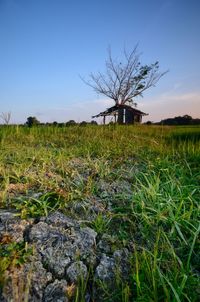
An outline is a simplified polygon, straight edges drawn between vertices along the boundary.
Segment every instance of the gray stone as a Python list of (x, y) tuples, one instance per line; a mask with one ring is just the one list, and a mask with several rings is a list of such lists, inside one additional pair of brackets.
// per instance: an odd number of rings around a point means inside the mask
[(99, 264), (96, 269), (95, 275), (96, 279), (100, 279), (101, 281), (105, 281), (109, 283), (112, 283), (113, 279), (114, 279), (116, 274), (120, 274), (122, 278), (127, 278), (129, 273), (130, 268), (129, 261), (129, 254), (128, 250), (124, 248), (125, 249), (119, 250), (117, 250), (114, 252), (112, 257), (108, 257), (104, 254), (103, 254)]
[(68, 232), (63, 231), (58, 228), (51, 226), (44, 222), (40, 222), (37, 224), (33, 225), (33, 226), (30, 231), (29, 236), (29, 240), (32, 242), (36, 242), (43, 245), (47, 245), (49, 246), (56, 245), (60, 242), (63, 242), (68, 240)]
[(95, 265), (96, 261), (96, 255), (95, 251), (96, 247), (96, 239), (97, 233), (92, 229), (88, 227), (84, 228), (82, 228), (78, 233), (77, 231), (77, 236), (75, 241), (74, 244), (74, 249), (76, 250), (76, 254), (79, 254), (81, 260), (85, 261), (87, 265)]
[(46, 288), (44, 292), (43, 302), (68, 302), (67, 293), (67, 284), (66, 280), (60, 280), (60, 281), (56, 279), (54, 282), (49, 284)]
[(49, 237), (49, 227), (46, 223), (42, 222), (37, 223), (39, 224), (34, 225), (30, 231), (29, 236), (29, 240), (32, 242), (36, 242), (40, 241), (41, 242), (46, 241)]
[(132, 190), (131, 185), (129, 182), (122, 180), (118, 180), (110, 183), (103, 180), (100, 180), (97, 186), (101, 197), (105, 198), (111, 196), (113, 197), (114, 195), (119, 194), (127, 194), (132, 195)]
[[(81, 227), (81, 222), (70, 218), (59, 212), (52, 213), (47, 217), (42, 218), (38, 221), (31, 220), (23, 220), (15, 216), (15, 212), (4, 211), (0, 211), (0, 224), (1, 236), (5, 231), (16, 241), (28, 241), (30, 246), (34, 246), (34, 255), (18, 270), (8, 272), (8, 282), (5, 287), (0, 299), (3, 301), (13, 301), (12, 278), (17, 278), (14, 282), (21, 282), (24, 290), (28, 284), (28, 292), (21, 290), (21, 300), (23, 301), (25, 292), (28, 297), (28, 301), (40, 302), (52, 302), (50, 301), (65, 302), (69, 300), (66, 295), (67, 291), (67, 283), (64, 279), (68, 280), (70, 283), (76, 283), (80, 277), (86, 279), (88, 271), (86, 267), (92, 267), (96, 269), (94, 275), (94, 292), (98, 294), (95, 301), (104, 301), (99, 298), (98, 280), (106, 283), (110, 289), (114, 286), (117, 272), (124, 278), (128, 277), (129, 267), (129, 253), (127, 249), (115, 250), (117, 245), (117, 239), (111, 235), (104, 234), (100, 242), (96, 242), (97, 234), (91, 227)], [(100, 262), (97, 267), (97, 258)], [(88, 302), (90, 298), (88, 292)]]
[(120, 262), (124, 259), (127, 259), (129, 257), (129, 253), (128, 249), (124, 248), (125, 249), (117, 250), (113, 253), (113, 258), (114, 256), (115, 260)]
[(20, 219), (20, 217), (16, 215), (19, 214), (17, 211), (9, 210), (1, 210), (0, 208), (0, 237), (2, 237), (5, 235), (9, 235), (11, 240), (14, 242), (20, 242), (24, 240), (24, 235), (25, 229), (31, 225), (32, 222), (33, 224), (33, 219), (25, 220)]
[(71, 259), (65, 251), (65, 248), (64, 250), (59, 248), (58, 246), (58, 249), (51, 248), (53, 247), (48, 247), (48, 248), (41, 251), (43, 262), (43, 263), (52, 274), (57, 278), (63, 278), (65, 274), (65, 270), (67, 266), (71, 263), (72, 260)]
[(53, 226), (66, 228), (70, 228), (79, 226), (78, 222), (68, 217), (62, 213), (57, 211), (57, 212), (52, 213), (48, 215), (48, 216), (45, 220), (46, 223), (51, 225)]
[(53, 257), (51, 258), (43, 258), (43, 263), (46, 263), (48, 270), (52, 272), (53, 275), (57, 278), (63, 278), (65, 275), (65, 270), (67, 266), (71, 263), (71, 259), (69, 257), (63, 258), (64, 257), (57, 258), (53, 258)]
[(14, 220), (19, 220), (19, 217), (15, 216), (19, 213), (15, 210), (12, 210), (0, 209), (0, 223), (4, 223), (5, 224), (6, 222), (10, 222)]
[(103, 213), (105, 212), (106, 206), (102, 201), (101, 199), (97, 199), (96, 196), (92, 196), (80, 201), (72, 201), (72, 202), (68, 204), (67, 208), (70, 212), (72, 216), (80, 221), (93, 221), (96, 217), (98, 214)]
[(46, 271), (43, 266), (41, 262), (36, 260), (32, 258), (31, 262), (26, 262), (23, 267), (13, 269), (13, 271), (7, 271), (6, 274), (7, 282), (3, 289), (3, 295), (2, 295), (5, 299), (5, 301), (26, 301), (28, 297), (28, 301), (41, 302), (43, 297), (44, 290), (47, 285), (52, 279), (52, 274)]
[[(96, 261), (96, 256), (95, 252), (96, 240), (97, 233), (92, 229), (88, 227), (82, 228), (78, 227), (74, 228), (66, 228), (66, 224), (62, 228), (60, 221), (58, 224), (58, 216), (61, 220), (62, 215), (57, 216), (57, 222), (51, 224), (51, 225), (44, 222), (40, 222), (36, 224), (30, 229), (29, 240), (35, 244), (38, 252), (42, 257), (42, 261), (45, 267), (57, 278), (63, 278), (66, 270), (70, 263), (76, 261), (78, 257), (88, 265), (94, 265)], [(45, 220), (49, 222), (51, 220)]]
[(100, 253), (111, 254), (113, 251), (117, 243), (117, 239), (113, 236), (107, 234), (103, 234), (101, 239), (98, 243), (97, 245), (97, 249), (98, 249)]
[(96, 278), (101, 280), (102, 281), (109, 282), (113, 280), (115, 273), (115, 262), (113, 258), (109, 257), (108, 257), (104, 254), (103, 254), (99, 264), (96, 269), (95, 276)]
[(92, 229), (88, 227), (84, 227), (86, 228), (82, 228), (79, 233), (78, 245), (80, 246), (82, 250), (88, 250), (92, 248), (96, 243), (96, 239), (97, 233)]
[(46, 286), (52, 279), (52, 274), (44, 269), (43, 265), (40, 261), (36, 261), (33, 263), (28, 263), (25, 265), (26, 269), (26, 270), (30, 276), (30, 284), (29, 301), (42, 301), (43, 293), (44, 290)]
[(82, 261), (76, 261), (70, 265), (66, 271), (66, 275), (67, 277), (72, 283), (77, 282), (79, 278), (81, 278), (85, 279), (87, 275), (87, 268)]
[(117, 250), (113, 253), (113, 257), (115, 261), (118, 271), (121, 275), (121, 277), (125, 279), (128, 278), (129, 273), (130, 269), (130, 261), (129, 263), (130, 254), (128, 250), (129, 249), (123, 248), (125, 249)]

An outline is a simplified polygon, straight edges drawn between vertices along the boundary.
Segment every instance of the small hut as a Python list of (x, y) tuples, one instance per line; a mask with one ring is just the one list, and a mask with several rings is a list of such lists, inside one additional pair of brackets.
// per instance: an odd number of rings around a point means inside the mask
[(127, 105), (123, 105), (119, 104), (109, 108), (103, 112), (101, 112), (98, 114), (92, 117), (92, 118), (103, 117), (103, 124), (107, 123), (106, 122), (106, 117), (109, 116), (114, 117), (114, 122), (120, 124), (128, 124), (141, 123), (142, 121), (142, 116), (144, 116), (149, 115), (137, 109)]

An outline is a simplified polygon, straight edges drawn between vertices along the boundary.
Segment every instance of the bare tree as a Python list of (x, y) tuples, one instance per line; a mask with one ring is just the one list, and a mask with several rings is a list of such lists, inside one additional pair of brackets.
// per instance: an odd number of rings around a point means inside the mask
[(159, 64), (157, 61), (150, 65), (141, 65), (140, 60), (140, 55), (137, 50), (137, 45), (132, 52), (128, 53), (124, 49), (124, 62), (120, 62), (113, 59), (110, 48), (108, 51), (108, 58), (106, 61), (106, 69), (105, 73), (98, 72), (97, 74), (91, 73), (88, 81), (83, 80), (86, 84), (93, 88), (98, 94), (104, 95), (114, 100), (116, 105), (132, 104), (136, 105), (133, 99), (138, 96), (142, 96), (144, 91), (151, 87), (155, 85), (158, 81), (167, 71), (163, 72), (159, 72)]
[(11, 111), (7, 112), (2, 112), (0, 116), (1, 119), (3, 120), (4, 124), (8, 125), (10, 121), (11, 117)]

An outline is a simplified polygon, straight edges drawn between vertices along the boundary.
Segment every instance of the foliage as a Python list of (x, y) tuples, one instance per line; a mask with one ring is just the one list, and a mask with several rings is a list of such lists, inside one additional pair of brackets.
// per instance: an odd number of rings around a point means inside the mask
[(140, 57), (137, 51), (137, 46), (129, 53), (124, 49), (124, 62), (113, 59), (110, 48), (108, 54), (108, 58), (106, 62), (106, 70), (104, 74), (100, 72), (96, 74), (90, 73), (90, 81), (83, 81), (90, 86), (98, 93), (110, 98), (114, 101), (116, 105), (132, 104), (135, 105), (134, 98), (138, 96), (142, 96), (143, 92), (156, 84), (158, 81), (166, 72), (159, 72), (159, 64), (158, 62), (148, 65), (141, 65), (139, 58)]
[(27, 118), (26, 126), (27, 125), (30, 127), (35, 126), (41, 123), (36, 119), (38, 118), (34, 117), (31, 116)]
[(20, 197), (22, 198), (17, 198), (13, 203), (13, 204), (17, 210), (20, 210), (21, 214), (20, 213), (21, 218), (34, 217), (46, 216), (51, 212), (54, 210), (58, 209), (61, 205), (61, 199), (59, 195), (55, 192), (47, 192), (49, 193), (42, 194), (36, 198), (32, 197), (26, 198)]
[(5, 276), (4, 278), (5, 271), (11, 268), (13, 269), (22, 266), (27, 260), (32, 253), (32, 249), (27, 246), (27, 243), (22, 242), (18, 242), (18, 243), (10, 241), (8, 237), (6, 240), (8, 241), (2, 240), (6, 238), (5, 237), (1, 239), (0, 246), (0, 287), (2, 287), (5, 281)]
[(169, 125), (200, 125), (200, 119), (194, 119), (190, 116), (189, 115), (185, 115), (183, 116), (178, 116), (173, 118), (169, 118), (165, 119), (158, 123), (158, 124)]
[(66, 122), (66, 126), (71, 126), (76, 125), (76, 122), (73, 120), (68, 120), (70, 121)]

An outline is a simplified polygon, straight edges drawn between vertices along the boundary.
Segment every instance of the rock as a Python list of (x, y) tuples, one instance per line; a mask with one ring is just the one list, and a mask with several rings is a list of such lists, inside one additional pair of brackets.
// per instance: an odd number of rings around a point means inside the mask
[(97, 245), (97, 249), (98, 249), (100, 253), (111, 254), (116, 246), (117, 242), (117, 239), (113, 236), (107, 234), (103, 234), (101, 240), (99, 241)]
[(98, 182), (98, 186), (97, 186), (100, 197), (103, 196), (103, 198), (107, 197), (112, 196), (112, 197), (117, 194), (128, 194), (132, 196), (132, 192), (131, 185), (129, 182), (122, 180), (117, 180), (110, 183), (103, 180), (101, 180)]
[(67, 284), (66, 280), (60, 280), (60, 281), (56, 279), (53, 283), (51, 283), (45, 288), (43, 300), (41, 301), (46, 302), (68, 302), (67, 293)]
[(45, 220), (46, 223), (51, 225), (53, 226), (67, 228), (73, 228), (79, 226), (78, 222), (68, 217), (60, 212), (57, 211), (57, 212), (52, 213), (48, 215), (48, 216)]
[(45, 269), (40, 261), (37, 261), (33, 263), (27, 263), (25, 266), (27, 272), (30, 279), (30, 286), (29, 297), (29, 301), (35, 301), (33, 302), (39, 301), (37, 302), (42, 301), (43, 293), (46, 286), (51, 280), (52, 282), (52, 274)]
[(66, 271), (66, 275), (69, 280), (73, 283), (77, 282), (79, 278), (81, 278), (85, 279), (87, 275), (87, 268), (82, 261), (76, 261), (70, 265)]
[(88, 227), (84, 227), (86, 228), (82, 228), (78, 233), (77, 231), (77, 237), (74, 243), (74, 247), (76, 251), (77, 254), (79, 254), (81, 260), (85, 261), (87, 265), (95, 265), (96, 261), (96, 252), (95, 254), (96, 246), (96, 239), (97, 233), (92, 229)]
[(1, 210), (0, 208), (0, 236), (1, 238), (5, 235), (9, 234), (11, 241), (18, 242), (20, 242), (24, 240), (24, 234), (25, 230), (33, 221), (33, 219), (25, 220), (19, 219), (21, 218), (17, 216), (18, 212), (17, 211), (5, 210)]
[(42, 256), (42, 261), (45, 267), (57, 278), (63, 278), (65, 274), (65, 268), (72, 262), (71, 258), (74, 254), (73, 243), (72, 245), (73, 239), (73, 235), (71, 238), (66, 229), (51, 226), (44, 222), (40, 222), (33, 226), (30, 231), (29, 238), (30, 242), (36, 244), (36, 248), (38, 253)]
[[(91, 227), (81, 227), (81, 222), (70, 218), (58, 211), (40, 219), (35, 220), (31, 219), (23, 220), (16, 216), (16, 212), (10, 211), (0, 210), (0, 228), (2, 244), (9, 244), (10, 236), (14, 240), (18, 242), (22, 241), (29, 242), (28, 246), (33, 247), (34, 255), (30, 256), (26, 263), (19, 267), (15, 266), (6, 271), (8, 280), (0, 297), (0, 301), (8, 302), (15, 301), (18, 295), (20, 301), (49, 302), (53, 301), (62, 302), (68, 301), (67, 290), (82, 277), (83, 281), (87, 276), (89, 266), (94, 273), (94, 287), (95, 301), (104, 301), (104, 296), (98, 282), (105, 282), (110, 291), (115, 286), (116, 278), (116, 273), (120, 275), (123, 280), (127, 278), (129, 271), (129, 253), (127, 249), (120, 249), (116, 250), (116, 246), (119, 246), (115, 237), (107, 234), (103, 235), (100, 242), (96, 242), (97, 234)], [(86, 290), (87, 297), (86, 302), (93, 298), (90, 289)], [(8, 236), (2, 237), (6, 231)], [(66, 282), (69, 281), (69, 286)]]
[(80, 248), (84, 251), (85, 250), (90, 250), (96, 243), (96, 239), (97, 233), (92, 229), (88, 227), (87, 227), (80, 229), (78, 241), (77, 243)]
[(55, 245), (59, 242), (63, 242), (68, 240), (68, 232), (62, 231), (56, 227), (50, 226), (46, 223), (44, 222), (40, 222), (32, 226), (29, 234), (29, 238), (30, 242), (36, 242), (42, 245), (50, 246)]
[(104, 213), (106, 208), (106, 204), (103, 203), (101, 199), (97, 198), (95, 197), (97, 196), (92, 196), (80, 201), (75, 201), (70, 202), (67, 206), (67, 209), (70, 211), (71, 215), (80, 221), (92, 221), (96, 218), (98, 214)]
[(72, 261), (70, 257), (66, 257), (66, 255), (62, 253), (57, 253), (59, 254), (57, 258), (56, 252), (52, 249), (50, 255), (47, 256), (47, 252), (44, 254), (43, 259), (44, 266), (57, 278), (64, 278), (65, 274), (65, 270), (66, 268), (71, 262)]
[(128, 277), (130, 270), (130, 264), (129, 260), (130, 258), (130, 254), (128, 250), (129, 249), (123, 248), (125, 249), (117, 250), (113, 253), (113, 257), (115, 261), (116, 266), (118, 269), (118, 271), (123, 279), (129, 278)]
[(113, 280), (115, 271), (115, 262), (113, 258), (109, 257), (108, 257), (104, 254), (103, 253), (101, 260), (100, 259), (100, 264), (97, 266), (95, 275), (96, 279), (100, 279), (101, 281), (110, 282)]
[(128, 249), (124, 248), (125, 249), (117, 250), (113, 253), (113, 257), (114, 257), (116, 261), (121, 262), (123, 260), (127, 259), (129, 257), (129, 253)]
[(18, 221), (19, 219), (19, 217), (15, 216), (19, 213), (15, 210), (12, 210), (0, 209), (0, 223), (3, 224), (8, 223), (12, 221), (17, 219)]
[(115, 287), (120, 285), (117, 285), (117, 280), (122, 280), (122, 282), (128, 278), (129, 270), (129, 265), (128, 258), (129, 254), (127, 249), (123, 249), (121, 250), (116, 250), (111, 257), (109, 257), (104, 254), (103, 254), (99, 264), (96, 269), (95, 273), (94, 282), (94, 300), (100, 302), (102, 302), (108, 299), (106, 292), (111, 293), (115, 290)]
[(96, 269), (95, 275), (96, 279), (100, 279), (101, 281), (105, 281), (108, 283), (112, 283), (116, 275), (120, 275), (123, 279), (128, 277), (130, 264), (129, 266), (129, 254), (128, 250), (124, 248), (124, 249), (121, 250), (117, 250), (114, 252), (112, 257), (109, 257), (104, 254), (103, 254), (99, 264)]
[[(50, 225), (45, 222), (40, 222), (34, 225), (30, 230), (29, 237), (29, 241), (36, 244), (37, 251), (42, 257), (42, 261), (45, 267), (57, 278), (63, 278), (66, 270), (70, 263), (76, 261), (78, 257), (88, 265), (94, 265), (96, 260), (95, 250), (96, 240), (97, 233), (89, 227), (81, 228), (77, 226), (75, 228), (71, 227), (67, 227), (65, 222), (61, 228), (62, 223), (59, 220), (63, 217), (59, 213), (59, 216), (55, 215), (58, 218)], [(48, 219), (47, 217), (46, 221), (51, 222), (52, 216)], [(67, 218), (64, 216), (64, 220), (66, 223)]]
[(12, 270), (6, 271), (6, 278), (7, 280), (6, 285), (3, 290), (3, 296), (6, 302), (15, 301), (26, 301), (28, 298), (28, 301), (41, 302), (46, 285), (52, 280), (52, 274), (46, 271), (40, 261), (36, 261), (32, 260), (33, 261), (25, 263), (23, 267), (17, 268), (13, 268)]

